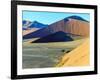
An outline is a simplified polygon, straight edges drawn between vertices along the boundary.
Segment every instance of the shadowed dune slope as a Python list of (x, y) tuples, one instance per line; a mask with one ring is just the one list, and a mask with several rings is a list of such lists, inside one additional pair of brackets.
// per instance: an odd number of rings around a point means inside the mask
[(67, 36), (67, 34), (61, 31), (57, 32), (53, 34), (47, 36), (39, 39), (35, 41), (31, 42), (34, 43), (41, 43), (54, 42), (62, 42), (69, 41), (73, 41), (73, 39), (69, 36)]
[(83, 42), (85, 43), (83, 43), (75, 49), (68, 53), (67, 53), (63, 56), (62, 57), (62, 58), (58, 64), (55, 66), (60, 67), (73, 66), (85, 66), (89, 65), (90, 61), (90, 57), (88, 56), (90, 56), (89, 51), (90, 53), (89, 48), (89, 39), (87, 39)]

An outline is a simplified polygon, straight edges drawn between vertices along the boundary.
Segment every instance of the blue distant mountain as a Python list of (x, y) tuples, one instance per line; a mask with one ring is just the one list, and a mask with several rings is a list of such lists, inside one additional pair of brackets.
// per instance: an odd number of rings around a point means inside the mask
[(23, 29), (28, 28), (43, 28), (49, 26), (44, 24), (43, 24), (37, 21), (35, 21), (33, 22), (24, 20), (22, 21), (23, 25)]
[(30, 24), (31, 22), (32, 21), (23, 20), (22, 22), (23, 26), (26, 25)]
[(23, 19), (22, 24), (25, 25), (26, 23), (25, 19), (24, 21)]
[(31, 21), (23, 20), (22, 23), (23, 29), (28, 28), (32, 22)]
[(43, 24), (37, 21), (36, 21), (32, 22), (32, 24), (28, 27), (31, 28), (35, 28), (33, 27), (38, 28), (43, 28), (49, 26), (44, 24)]
[(54, 42), (60, 42), (73, 41), (73, 39), (64, 32), (60, 31), (49, 35), (45, 37), (43, 37), (37, 40), (32, 42), (33, 43), (41, 43)]

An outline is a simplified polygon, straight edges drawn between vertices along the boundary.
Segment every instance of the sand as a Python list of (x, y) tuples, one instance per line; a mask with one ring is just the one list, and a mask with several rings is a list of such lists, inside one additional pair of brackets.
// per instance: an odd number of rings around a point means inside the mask
[(38, 28), (31, 28), (33, 29), (23, 30), (23, 36), (28, 34), (32, 32), (34, 32), (40, 29)]
[(87, 39), (79, 46), (70, 52), (69, 53), (65, 53), (64, 57), (63, 55), (60, 61), (56, 66), (59, 67), (74, 66), (88, 66), (90, 62), (90, 58), (89, 55), (90, 57), (89, 53), (90, 53), (89, 47), (90, 43), (89, 45), (90, 41), (89, 43), (89, 38)]

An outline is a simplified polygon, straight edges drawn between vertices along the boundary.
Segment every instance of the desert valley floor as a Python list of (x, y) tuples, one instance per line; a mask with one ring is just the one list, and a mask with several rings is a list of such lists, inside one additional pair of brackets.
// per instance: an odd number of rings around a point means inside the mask
[[(88, 49), (89, 43), (89, 39), (87, 38), (85, 39), (81, 39), (69, 42), (60, 42), (44, 43), (30, 43), (31, 40), (25, 40), (23, 43), (23, 68), (32, 68), (53, 67), (69, 66), (74, 66), (72, 65), (76, 66), (89, 65), (89, 56), (88, 58), (89, 54)], [(68, 58), (70, 58), (69, 62), (68, 60), (67, 62)], [(84, 59), (81, 59), (82, 58)]]

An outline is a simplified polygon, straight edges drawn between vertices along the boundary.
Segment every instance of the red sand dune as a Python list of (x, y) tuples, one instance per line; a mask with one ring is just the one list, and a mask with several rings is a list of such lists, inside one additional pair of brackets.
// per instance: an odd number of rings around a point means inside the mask
[(62, 20), (51, 25), (50, 25), (49, 29), (52, 29), (52, 32), (56, 32), (60, 30), (60, 31), (64, 31), (65, 32), (74, 34), (84, 36), (89, 36), (89, 23), (85, 21), (78, 20), (74, 19), (69, 19), (69, 21), (64, 22), (66, 21)]

